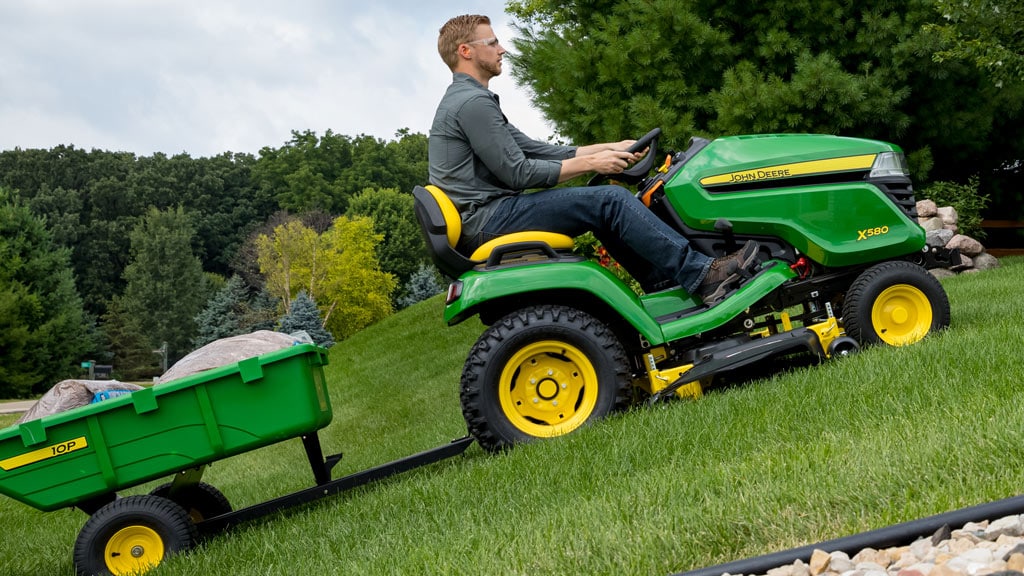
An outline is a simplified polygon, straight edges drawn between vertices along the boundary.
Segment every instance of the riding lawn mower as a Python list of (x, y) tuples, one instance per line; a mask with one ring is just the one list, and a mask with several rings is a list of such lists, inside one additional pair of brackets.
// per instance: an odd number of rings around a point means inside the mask
[(414, 188), (415, 210), (434, 264), (450, 279), (443, 319), (451, 326), (477, 314), (487, 328), (469, 352), (461, 377), (461, 408), (470, 432), (485, 449), (498, 450), (524, 441), (561, 436), (642, 398), (652, 403), (671, 397), (694, 398), (713, 385), (715, 377), (775, 357), (807, 353), (820, 360), (853, 354), (866, 345), (907, 346), (949, 325), (950, 307), (944, 288), (926, 269), (958, 261), (958, 254), (926, 246), (904, 155), (899, 146), (874, 140), (813, 134), (780, 134), (691, 139), (685, 151), (658, 152), (660, 128), (638, 139), (630, 151), (649, 150), (643, 159), (614, 180), (637, 189), (637, 197), (661, 219), (684, 234), (696, 249), (711, 256), (728, 255), (749, 239), (761, 245), (754, 265), (727, 298), (710, 307), (680, 287), (640, 294), (601, 264), (574, 253), (572, 237), (542, 231), (511, 234), (486, 243), (469, 255), (455, 249), (462, 231), (459, 213), (443, 191), (433, 186)]

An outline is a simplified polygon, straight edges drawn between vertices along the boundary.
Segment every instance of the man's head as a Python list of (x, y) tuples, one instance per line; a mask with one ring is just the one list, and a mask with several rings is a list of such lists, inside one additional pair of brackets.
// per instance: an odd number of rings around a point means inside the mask
[(468, 73), (484, 83), (490, 78), (501, 74), (501, 56), (506, 52), (495, 36), (488, 17), (483, 15), (463, 15), (452, 18), (441, 27), (438, 40), (438, 51), (443, 60), (453, 72), (459, 71)]

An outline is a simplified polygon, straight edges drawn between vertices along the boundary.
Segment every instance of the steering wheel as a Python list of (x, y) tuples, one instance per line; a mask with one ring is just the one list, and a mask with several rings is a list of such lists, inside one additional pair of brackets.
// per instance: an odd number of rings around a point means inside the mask
[(630, 184), (636, 184), (646, 177), (653, 167), (656, 160), (658, 139), (662, 132), (661, 128), (654, 128), (635, 142), (625, 151), (631, 153), (637, 153), (649, 147), (650, 149), (644, 158), (631, 167), (618, 174), (611, 175), (597, 174), (590, 179), (588, 186), (601, 185), (610, 178)]

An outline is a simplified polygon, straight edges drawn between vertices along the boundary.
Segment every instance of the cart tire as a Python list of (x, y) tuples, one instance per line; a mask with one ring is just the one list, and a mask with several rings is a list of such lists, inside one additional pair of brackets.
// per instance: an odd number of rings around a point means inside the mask
[(187, 511), (193, 522), (197, 524), (211, 518), (232, 512), (233, 508), (225, 495), (215, 487), (204, 482), (200, 482), (195, 484), (181, 487), (172, 497), (170, 494), (172, 483), (165, 483), (151, 490), (150, 495), (171, 499)]
[(865, 345), (878, 344), (897, 346), (912, 344), (922, 339), (929, 333), (946, 328), (950, 320), (950, 304), (941, 283), (921, 266), (907, 261), (889, 261), (868, 268), (857, 277), (846, 294), (843, 305), (843, 323), (846, 334)]
[(77, 574), (84, 576), (120, 576), (143, 573), (158, 565), (170, 555), (191, 548), (196, 541), (197, 533), (195, 525), (184, 508), (165, 498), (149, 495), (141, 495), (119, 499), (103, 507), (90, 517), (81, 530), (76, 541), (73, 555)]
[(488, 328), (471, 350), (464, 367), (461, 383), (462, 411), (470, 432), (485, 450), (497, 451), (518, 443), (564, 435), (629, 404), (630, 377), (624, 349), (613, 331), (589, 314), (569, 307), (547, 305), (525, 308), (506, 316)]

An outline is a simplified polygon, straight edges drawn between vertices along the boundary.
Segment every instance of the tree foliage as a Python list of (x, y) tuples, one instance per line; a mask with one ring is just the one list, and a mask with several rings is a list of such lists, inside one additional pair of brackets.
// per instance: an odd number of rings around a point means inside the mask
[[(526, 0), (509, 3), (521, 36), (516, 42), (513, 75), (535, 93), (535, 102), (564, 137), (583, 143), (635, 137), (658, 125), (666, 131), (668, 146), (680, 149), (691, 135), (714, 136), (737, 133), (822, 132), (882, 139), (900, 144), (911, 156), (916, 177), (955, 180), (974, 173), (991, 174), (1010, 161), (1024, 157), (1022, 90), (998, 89), (980, 70), (955, 61), (937, 63), (932, 57), (942, 48), (941, 37), (925, 26), (941, 19), (932, 0), (920, 0), (899, 4), (881, 0), (858, 2), (787, 0), (764, 2), (709, 2), (705, 0)], [(1020, 20), (1008, 27), (1021, 30)]]
[(933, 57), (938, 63), (950, 59), (960, 59), (970, 62), (990, 75), (1000, 88), (1004, 83), (1024, 83), (1024, 3), (1019, 0), (976, 0), (968, 3), (958, 0), (936, 0), (937, 9), (945, 22), (929, 24), (929, 28), (939, 34), (944, 42), (944, 48), (935, 53)]
[(103, 326), (102, 334), (105, 339), (105, 348), (109, 351), (112, 358), (113, 373), (117, 379), (128, 380), (145, 379), (160, 375), (160, 355), (154, 352), (154, 347), (143, 325), (143, 317), (130, 313), (125, 307), (123, 298), (115, 297), (107, 307), (107, 311), (102, 318)]
[(366, 135), (351, 137), (334, 133), (329, 130), (322, 136), (308, 130), (301, 132), (293, 131), (291, 140), (281, 148), (263, 148), (254, 171), (255, 180), (260, 189), (275, 197), (280, 207), (294, 213), (318, 211), (334, 214), (344, 214), (352, 197), (366, 188), (393, 188), (410, 191), (417, 184), (422, 184), (427, 178), (426, 148), (427, 142), (426, 136), (404, 130), (397, 132), (398, 140), (389, 142)]
[(257, 241), (260, 269), (265, 278), (266, 289), (282, 301), (286, 313), (290, 312), (294, 295), (302, 291), (319, 304), (326, 326), (335, 336), (342, 339), (390, 314), (392, 310), (390, 297), (395, 287), (395, 277), (381, 270), (374, 250), (383, 236), (374, 233), (372, 221), (364, 217), (352, 218), (338, 217), (324, 233), (318, 234), (297, 219), (278, 226), (272, 236), (262, 235)]
[(400, 308), (404, 308), (443, 292), (446, 286), (440, 281), (440, 275), (438, 271), (432, 264), (426, 263), (421, 263), (419, 267), (409, 280), (404, 290), (405, 294), (398, 299), (397, 303)]
[(232, 276), (210, 299), (202, 311), (195, 318), (197, 333), (192, 342), (193, 349), (197, 349), (206, 344), (222, 338), (233, 336), (247, 332), (246, 327), (243, 323), (248, 292), (243, 280), (238, 276)]
[(425, 245), (420, 232), (419, 226), (414, 217), (413, 198), (410, 193), (403, 193), (393, 188), (376, 189), (368, 188), (361, 192), (352, 199), (346, 215), (350, 217), (366, 216), (372, 219), (375, 233), (381, 236), (382, 240), (378, 246), (377, 253), (381, 269), (394, 275), (399, 285), (404, 285), (428, 258)]
[(75, 366), (92, 347), (81, 300), (75, 286), (70, 266), (69, 250), (56, 247), (51, 236), (39, 218), (33, 216), (27, 207), (13, 201), (4, 190), (0, 189), (0, 352), (0, 397), (21, 397), (44, 391), (60, 380), (76, 373)]
[(191, 351), (190, 345), (196, 330), (195, 318), (206, 302), (210, 293), (200, 260), (192, 253), (192, 241), (195, 233), (188, 215), (180, 208), (161, 211), (153, 207), (131, 233), (131, 262), (124, 271), (126, 286), (123, 301), (126, 313), (140, 319), (142, 327), (150, 345), (155, 348), (167, 341), (169, 359), (176, 359)]
[(281, 332), (290, 334), (300, 331), (304, 331), (308, 334), (315, 344), (325, 347), (330, 347), (335, 343), (333, 337), (324, 327), (320, 312), (314, 300), (308, 296), (304, 290), (300, 290), (294, 299), (293, 304), (290, 311), (282, 317), (279, 328)]

